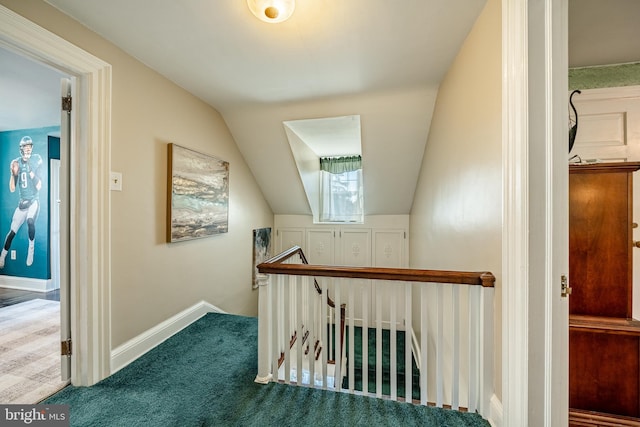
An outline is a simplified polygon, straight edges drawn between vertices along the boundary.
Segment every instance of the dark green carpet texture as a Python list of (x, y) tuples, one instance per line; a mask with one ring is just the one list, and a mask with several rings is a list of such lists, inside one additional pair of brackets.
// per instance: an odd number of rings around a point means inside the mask
[[(405, 398), (405, 335), (404, 331), (396, 331), (396, 340), (397, 396)], [(386, 396), (391, 396), (390, 383), (390, 362), (391, 358), (390, 337), (390, 330), (383, 328), (381, 345), (382, 351), (382, 394)], [(377, 349), (376, 342), (377, 340), (375, 328), (368, 328), (368, 335), (367, 339), (368, 345), (367, 369), (368, 373), (368, 392), (376, 394), (376, 357)], [(363, 377), (362, 360), (362, 328), (356, 326), (354, 329), (354, 390), (358, 391), (362, 391), (363, 387), (362, 382)], [(412, 399), (419, 401), (420, 397), (419, 378), (420, 374), (414, 360), (412, 366)], [(349, 389), (349, 377), (347, 374), (342, 383), (343, 388)], [(349, 327), (346, 327), (346, 346), (349, 347)]]
[(490, 426), (478, 415), (385, 400), (273, 383), (264, 385), (254, 383), (257, 367), (257, 318), (220, 314), (208, 314), (115, 374), (91, 387), (67, 387), (42, 403), (70, 405), (71, 426), (137, 427), (142, 426), (165, 427), (218, 426), (386, 426)]

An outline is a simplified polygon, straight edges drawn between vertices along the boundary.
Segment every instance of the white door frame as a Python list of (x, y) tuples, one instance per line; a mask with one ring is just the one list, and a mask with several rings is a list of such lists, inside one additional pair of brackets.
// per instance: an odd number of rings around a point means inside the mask
[(568, 301), (560, 296), (560, 276), (568, 273), (568, 122), (567, 103), (568, 73), (568, 44), (567, 39), (568, 9), (567, 0), (544, 0), (535, 2), (524, 0), (502, 0), (503, 34), (503, 204), (504, 221), (503, 225), (502, 374), (503, 426), (566, 426), (568, 422)]
[(75, 385), (92, 385), (110, 374), (110, 195), (109, 191), (111, 104), (111, 66), (99, 59), (8, 9), (0, 4), (0, 46), (29, 57), (75, 77), (74, 105), (71, 120), (71, 146), (69, 163), (70, 177), (70, 191), (69, 212), (71, 225), (69, 251), (71, 330), (73, 341), (71, 381)]

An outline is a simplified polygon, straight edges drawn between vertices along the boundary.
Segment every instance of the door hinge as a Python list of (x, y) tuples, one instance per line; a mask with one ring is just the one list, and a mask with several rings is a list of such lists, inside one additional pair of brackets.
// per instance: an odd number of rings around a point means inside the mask
[(61, 344), (61, 355), (64, 356), (71, 356), (72, 354), (72, 343), (71, 339), (67, 339), (66, 341), (62, 341)]
[(72, 97), (70, 96), (65, 96), (67, 97), (62, 97), (62, 110), (67, 112), (70, 113), (72, 109)]
[(565, 298), (572, 294), (572, 289), (568, 284), (568, 279), (566, 275), (562, 275), (561, 278), (561, 296)]

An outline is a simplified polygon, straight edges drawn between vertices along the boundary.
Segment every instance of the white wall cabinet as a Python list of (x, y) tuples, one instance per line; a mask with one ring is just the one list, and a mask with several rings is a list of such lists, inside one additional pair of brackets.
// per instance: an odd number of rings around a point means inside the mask
[[(376, 218), (371, 225), (342, 225), (305, 223), (298, 217), (286, 216), (285, 221), (276, 219), (276, 238), (277, 246), (274, 253), (279, 253), (295, 245), (302, 248), (310, 264), (362, 267), (408, 267), (408, 219), (402, 218), (399, 222), (396, 217), (386, 218)], [(340, 303), (349, 304), (349, 310), (357, 324), (361, 325), (364, 316), (370, 327), (376, 320), (376, 300), (372, 297), (374, 288), (377, 296), (385, 301), (380, 317), (384, 323), (388, 324), (390, 317), (388, 302), (394, 293), (397, 298), (398, 328), (402, 328), (404, 307), (403, 286), (386, 283), (379, 283), (369, 280), (361, 280), (350, 285), (358, 296), (350, 305), (348, 292), (343, 291), (344, 295), (339, 295)], [(335, 295), (331, 279), (327, 279), (331, 296)]]
[(405, 250), (408, 246), (406, 229), (385, 229), (353, 228), (346, 226), (344, 227), (302, 228), (294, 227), (285, 227), (276, 229), (276, 238), (277, 246), (275, 250), (276, 254), (296, 245), (301, 246), (310, 264), (366, 267), (406, 267), (408, 257)]

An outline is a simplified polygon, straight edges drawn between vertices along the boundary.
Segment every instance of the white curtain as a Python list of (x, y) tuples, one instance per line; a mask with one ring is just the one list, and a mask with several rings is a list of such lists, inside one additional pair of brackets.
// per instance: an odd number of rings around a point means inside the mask
[(347, 158), (321, 158), (320, 185), (320, 222), (363, 222), (363, 195), (361, 160), (360, 155)]

